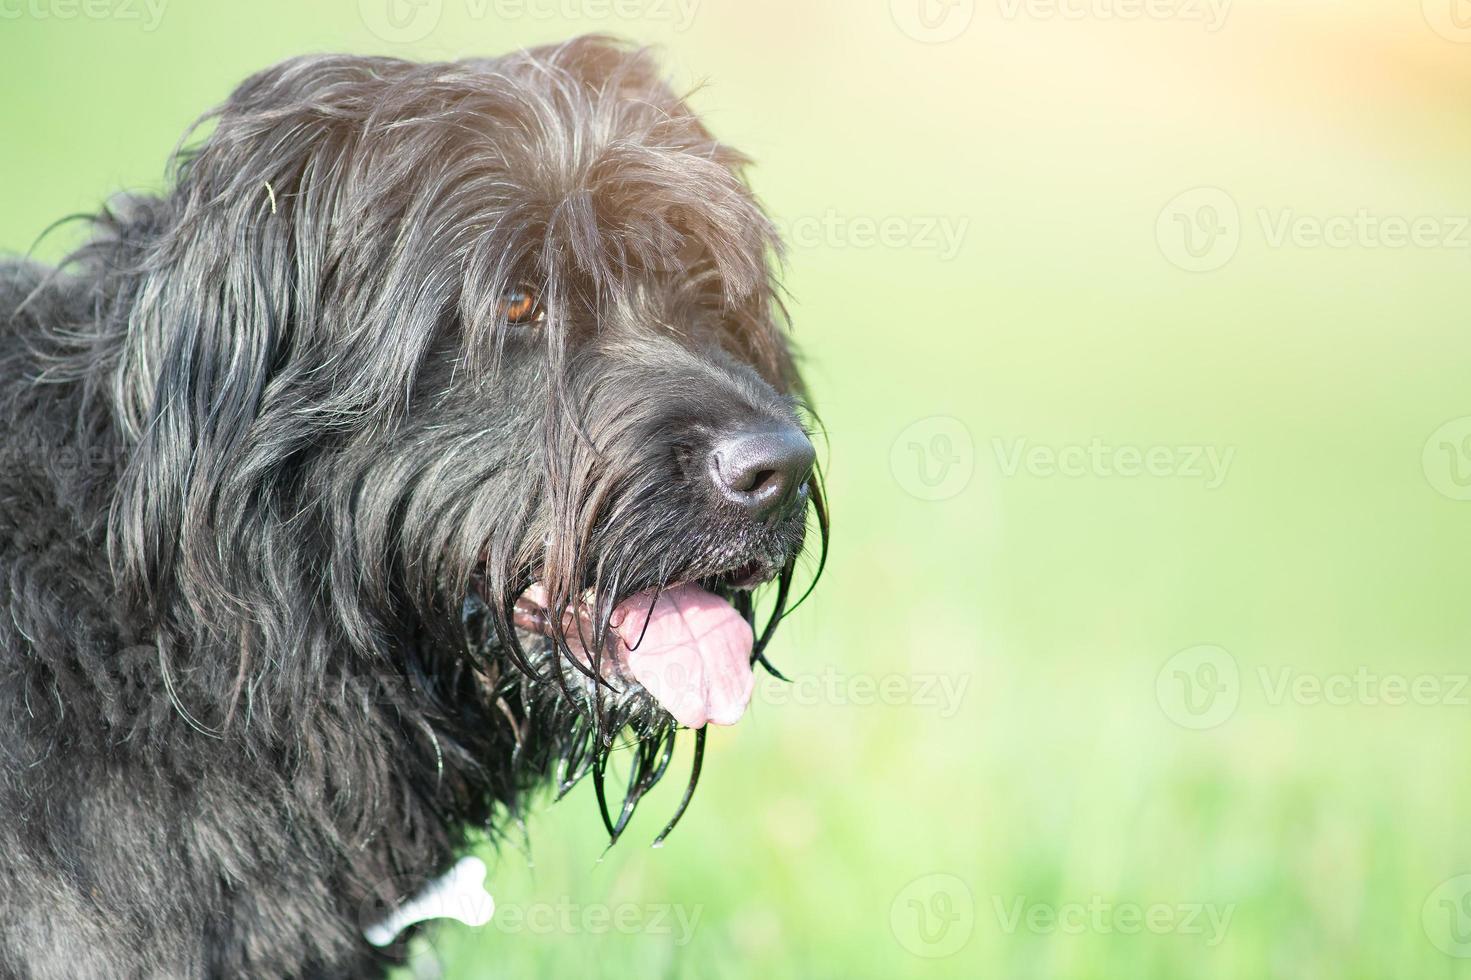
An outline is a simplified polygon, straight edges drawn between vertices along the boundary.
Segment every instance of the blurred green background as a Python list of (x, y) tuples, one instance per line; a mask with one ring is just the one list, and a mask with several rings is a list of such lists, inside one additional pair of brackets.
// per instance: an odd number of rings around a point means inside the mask
[[(165, 157), (189, 121), (250, 72), (287, 55), (329, 49), (448, 59), (604, 30), (658, 44), (718, 133), (756, 158), (753, 182), (792, 240), (785, 279), (827, 439), (835, 550), (823, 588), (786, 627), (775, 656), (796, 685), (765, 682), (741, 726), (714, 734), (696, 806), (663, 850), (647, 849), (680, 790), (666, 784), (607, 856), (589, 791), (534, 815), (529, 848), (493, 857), (494, 925), (444, 928), (417, 948), (416, 971), (453, 977), (1446, 977), (1471, 974), (1471, 622), (1464, 567), (1471, 539), (1470, 125), (1471, 7), (1462, 0), (823, 0), (344, 0), (224, 4), (168, 0), (0, 0), (0, 249), (25, 252), (49, 223), (120, 188), (158, 186)], [(65, 228), (36, 249), (54, 259), (76, 240)]]

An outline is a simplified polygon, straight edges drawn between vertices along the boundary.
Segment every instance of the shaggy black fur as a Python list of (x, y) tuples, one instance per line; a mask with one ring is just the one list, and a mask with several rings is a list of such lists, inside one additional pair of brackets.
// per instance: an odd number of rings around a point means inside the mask
[[(637, 798), (665, 771), (677, 726), (637, 685), (595, 682), (561, 638), (520, 633), (512, 624), (516, 599), (535, 579), (550, 592), (550, 622), (582, 603), (582, 627), (602, 638), (615, 603), (647, 588), (701, 580), (753, 619), (752, 598), (734, 580), (776, 580), (756, 653), (784, 611), (809, 511), (827, 531), (815, 482), (778, 519), (754, 521), (703, 490), (711, 437), (751, 422), (797, 423), (802, 399), (770, 270), (777, 242), (740, 173), (744, 159), (714, 139), (643, 53), (601, 38), (494, 58), (435, 65), (339, 55), (292, 59), (247, 79), (178, 155), (166, 195), (121, 197), (91, 219), (94, 234), (59, 268), (0, 262), (0, 977), (363, 977), (392, 961), (363, 942), (360, 909), (396, 900), (449, 867), (469, 828), (503, 826), (537, 785), (593, 775), (615, 838)], [(632, 743), (628, 791), (602, 786), (614, 738)], [(535, 315), (516, 311), (524, 290), (535, 291)]]

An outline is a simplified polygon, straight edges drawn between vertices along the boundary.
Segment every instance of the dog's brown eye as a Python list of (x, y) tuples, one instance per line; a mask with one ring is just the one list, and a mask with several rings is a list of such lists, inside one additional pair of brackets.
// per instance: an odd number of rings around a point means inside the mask
[(541, 311), (536, 292), (526, 287), (518, 287), (505, 293), (500, 302), (499, 311), (509, 324), (525, 324), (540, 318)]

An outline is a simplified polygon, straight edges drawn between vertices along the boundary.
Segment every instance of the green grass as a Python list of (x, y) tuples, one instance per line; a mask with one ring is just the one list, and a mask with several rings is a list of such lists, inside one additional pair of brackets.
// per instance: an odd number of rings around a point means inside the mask
[[(115, 23), (23, 19), (0, 26), (0, 74), (12, 95), (0, 110), (0, 246), (24, 250), (49, 221), (122, 185), (152, 184), (184, 123), (247, 72), (286, 54), (329, 47), (428, 56), (486, 52), (600, 27), (664, 42), (682, 77), (710, 76), (698, 98), (719, 132), (757, 156), (756, 185), (787, 228), (838, 217), (789, 256), (796, 329), (825, 426), (835, 548), (826, 582), (780, 637), (775, 660), (804, 683), (789, 694), (767, 687), (739, 729), (714, 734), (696, 804), (663, 850), (646, 847), (676, 803), (679, 786), (663, 785), (607, 855), (588, 789), (530, 819), (529, 850), (492, 855), (497, 925), (439, 930), (420, 952), (449, 976), (1196, 978), (1438, 978), (1471, 974), (1449, 945), (1440, 883), (1471, 870), (1471, 706), (1449, 694), (1468, 667), (1471, 605), (1464, 601), (1471, 506), (1436, 493), (1421, 463), (1425, 440), (1446, 420), (1471, 414), (1466, 294), (1471, 248), (1273, 247), (1266, 229), (1280, 216), (1466, 214), (1465, 55), (1428, 30), (1415, 4), (1359, 4), (1353, 17), (1304, 4), (1239, 3), (1216, 35), (1181, 24), (1007, 20), (983, 4), (969, 33), (949, 45), (921, 46), (895, 30), (885, 4), (801, 5), (705, 0), (686, 32), (655, 22), (478, 19), (450, 0), (438, 30), (403, 48), (368, 34), (354, 4), (221, 6), (174, 0), (152, 33)], [(1218, 488), (1193, 477), (1006, 474), (1012, 445), (1087, 446), (1095, 437), (1114, 447), (1211, 447), (1234, 454)], [(1239, 252), (1216, 272), (1182, 272), (1155, 241), (1157, 215), (1176, 193), (1199, 185), (1227, 188), (1243, 216)], [(1157, 699), (1157, 679), (1174, 653), (1204, 644), (1222, 646), (1237, 664), (1239, 707), (1218, 727), (1181, 727)], [(1398, 705), (1274, 697), (1279, 676), (1328, 679), (1360, 670), (1442, 684), (1440, 703)], [(934, 415), (958, 419), (967, 435), (946, 451), (973, 476), (946, 500), (925, 500), (911, 440), (927, 451)], [(864, 244), (851, 221), (898, 218), (912, 234), (906, 245)], [(966, 225), (949, 259), (913, 238), (930, 217)], [(1014, 909), (1070, 916), (1065, 930), (1012, 923)], [(1128, 929), (1129, 909), (1153, 910), (1161, 927)]]

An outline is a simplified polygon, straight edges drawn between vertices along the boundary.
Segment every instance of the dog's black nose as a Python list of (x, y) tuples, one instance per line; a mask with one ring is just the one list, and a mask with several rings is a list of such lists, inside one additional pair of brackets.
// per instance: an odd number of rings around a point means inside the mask
[(712, 453), (711, 472), (718, 490), (730, 501), (744, 508), (756, 517), (765, 517), (790, 502), (809, 477), (815, 460), (815, 450), (806, 435), (795, 425), (785, 424), (775, 427), (741, 431), (718, 440)]

